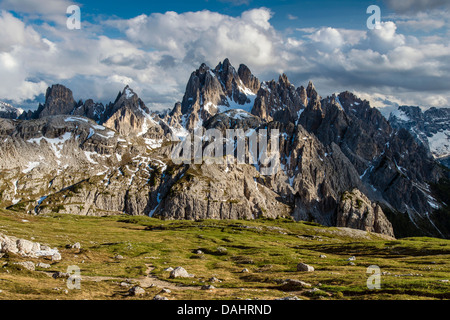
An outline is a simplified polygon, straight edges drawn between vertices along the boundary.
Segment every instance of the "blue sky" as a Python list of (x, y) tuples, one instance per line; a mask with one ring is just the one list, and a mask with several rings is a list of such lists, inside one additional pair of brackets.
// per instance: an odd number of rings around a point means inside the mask
[[(270, 1), (246, 0), (148, 1), (130, 0), (126, 1), (16, 0), (0, 0), (0, 75), (0, 99), (25, 108), (35, 108), (38, 101), (42, 101), (46, 88), (55, 83), (61, 83), (71, 88), (76, 98), (84, 100), (90, 98), (107, 103), (126, 85), (130, 85), (143, 99), (153, 109), (171, 108), (177, 100), (181, 100), (190, 74), (204, 61), (213, 67), (228, 57), (237, 68), (243, 62), (262, 80), (276, 79), (280, 73), (286, 73), (295, 86), (305, 85), (312, 79), (322, 96), (345, 90), (351, 90), (379, 107), (401, 104), (444, 107), (450, 105), (450, 2), (446, 0), (390, 0), (296, 1), (292, 0)], [(82, 30), (68, 30), (66, 8), (74, 3), (81, 7)], [(365, 11), (369, 5), (378, 5), (381, 9), (381, 25), (379, 30), (370, 30), (365, 26), (369, 15)]]
[[(364, 28), (367, 20), (365, 15), (360, 13), (365, 11), (368, 6), (374, 4), (379, 5), (383, 10), (387, 9), (381, 1), (377, 0), (350, 0), (346, 1), (326, 0), (315, 0), (304, 1), (292, 0), (270, 1), (269, 0), (237, 1), (202, 0), (198, 1), (153, 1), (131, 0), (126, 2), (124, 6), (122, 1), (118, 1), (98, 0), (99, 1), (80, 1), (84, 12), (90, 15), (104, 15), (111, 16), (116, 15), (122, 18), (129, 19), (141, 14), (164, 13), (168, 11), (182, 12), (208, 10), (232, 16), (238, 16), (245, 10), (254, 9), (262, 7), (270, 8), (274, 13), (272, 20), (273, 25), (277, 28), (315, 27), (326, 26), (353, 28)], [(291, 15), (291, 19), (296, 16), (299, 19), (293, 20), (289, 20), (288, 15)]]

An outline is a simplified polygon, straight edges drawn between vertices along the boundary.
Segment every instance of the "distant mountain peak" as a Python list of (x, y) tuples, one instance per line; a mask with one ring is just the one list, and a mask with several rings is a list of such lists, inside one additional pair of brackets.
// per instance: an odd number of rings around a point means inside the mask
[(0, 101), (0, 118), (15, 119), (16, 119), (25, 112), (23, 111), (25, 110), (18, 108), (14, 107), (11, 105), (7, 103)]

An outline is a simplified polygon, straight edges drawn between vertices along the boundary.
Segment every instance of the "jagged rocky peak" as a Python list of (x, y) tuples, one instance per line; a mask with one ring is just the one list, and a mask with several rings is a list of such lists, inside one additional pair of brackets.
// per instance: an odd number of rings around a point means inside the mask
[(77, 104), (73, 97), (73, 94), (71, 90), (60, 84), (56, 84), (48, 88), (46, 92), (44, 105), (39, 108), (36, 112), (34, 117), (39, 118), (56, 115), (69, 114), (73, 111)]
[[(197, 70), (192, 73), (186, 88), (185, 94), (181, 103), (181, 113), (186, 116), (185, 123), (186, 129), (191, 130), (196, 128), (198, 124), (208, 120), (219, 112), (225, 112), (232, 109), (242, 109), (246, 112), (250, 112), (254, 104), (255, 93), (259, 88), (260, 82), (245, 65), (241, 65), (238, 72), (232, 65), (227, 58), (213, 69), (203, 63)], [(241, 74), (244, 80), (241, 79)], [(176, 112), (173, 109), (172, 113)]]
[(104, 114), (105, 110), (105, 106), (101, 103), (97, 103), (92, 100), (93, 99), (88, 99), (84, 104), (80, 101), (78, 104), (78, 106), (71, 114), (78, 116), (83, 116), (92, 119), (96, 122), (101, 122), (103, 114)]
[(154, 130), (158, 138), (162, 138), (164, 132), (156, 120), (159, 119), (157, 115), (152, 115), (151, 111), (133, 90), (127, 85), (118, 95), (116, 100), (114, 103), (107, 106), (103, 118), (106, 120), (102, 121), (104, 125), (117, 131), (121, 134), (126, 136), (131, 135), (144, 136), (150, 131)]
[(246, 65), (242, 64), (241, 64), (238, 70), (238, 73), (239, 77), (242, 81), (246, 88), (250, 89), (253, 93), (257, 93), (261, 86), (261, 84), (258, 78), (254, 76), (250, 70)]
[(307, 95), (308, 98), (312, 100), (319, 100), (321, 99), (312, 81), (309, 81), (306, 91)]
[(286, 123), (288, 122), (297, 123), (300, 113), (308, 104), (308, 99), (306, 91), (303, 87), (295, 88), (295, 86), (291, 84), (286, 74), (281, 74), (277, 82), (274, 80), (262, 83), (261, 87), (255, 100), (254, 108), (252, 110), (252, 114), (262, 118), (263, 120), (268, 121), (274, 120)]

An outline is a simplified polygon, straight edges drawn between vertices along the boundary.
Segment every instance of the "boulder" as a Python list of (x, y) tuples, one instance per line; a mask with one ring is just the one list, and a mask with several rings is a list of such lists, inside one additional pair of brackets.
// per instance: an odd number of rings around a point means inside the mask
[(51, 260), (54, 261), (60, 261), (62, 258), (60, 254), (60, 253), (57, 252), (55, 253), (51, 256)]
[(13, 264), (16, 265), (17, 265), (22, 267), (27, 270), (31, 271), (35, 271), (35, 265), (34, 263), (30, 261), (25, 261), (27, 262), (18, 262)]
[(145, 294), (145, 290), (139, 286), (135, 286), (133, 287), (129, 290), (129, 294), (133, 296), (140, 296)]
[(304, 288), (310, 288), (313, 286), (310, 284), (299, 280), (293, 279), (287, 279), (283, 281), (281, 288), (282, 290), (291, 291), (300, 290)]
[(40, 262), (37, 264), (36, 263), (36, 267), (40, 268), (47, 269), (51, 268), (51, 265), (49, 264), (44, 263)]
[(170, 278), (191, 278), (195, 276), (190, 274), (182, 267), (178, 267), (171, 271)]
[(314, 267), (311, 266), (304, 263), (299, 263), (297, 266), (297, 271), (308, 272), (312, 272), (314, 271)]
[(201, 290), (212, 290), (216, 289), (214, 286), (210, 285), (205, 285), (201, 287)]

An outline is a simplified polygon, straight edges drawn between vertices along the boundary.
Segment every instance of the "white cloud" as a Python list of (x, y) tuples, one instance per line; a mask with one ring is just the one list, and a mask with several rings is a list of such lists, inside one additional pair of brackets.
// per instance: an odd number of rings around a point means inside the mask
[(190, 12), (180, 14), (173, 12), (162, 14), (142, 15), (133, 19), (109, 21), (108, 24), (119, 28), (126, 34), (129, 40), (147, 49), (157, 50), (196, 66), (205, 61), (214, 64), (228, 56), (232, 61), (239, 61), (244, 57), (251, 57), (251, 62), (257, 66), (266, 66), (274, 63), (273, 45), (279, 41), (278, 36), (269, 21), (272, 14), (268, 9), (262, 8), (243, 12), (241, 16), (237, 18), (208, 11)]
[(425, 19), (421, 19), (423, 20), (413, 20), (401, 21), (397, 22), (398, 25), (415, 31), (420, 30), (428, 32), (434, 30), (440, 29), (446, 26), (446, 22), (443, 20)]

